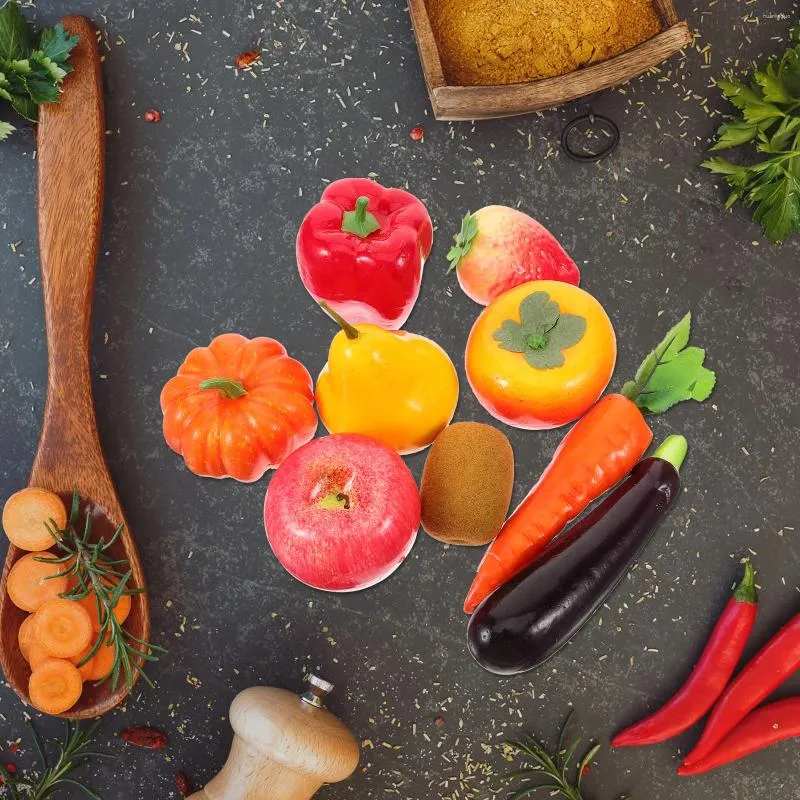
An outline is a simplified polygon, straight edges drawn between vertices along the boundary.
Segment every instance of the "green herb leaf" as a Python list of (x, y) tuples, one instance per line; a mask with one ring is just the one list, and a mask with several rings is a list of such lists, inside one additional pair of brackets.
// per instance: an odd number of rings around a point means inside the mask
[(6, 59), (11, 60), (25, 57), (32, 47), (32, 34), (31, 29), (22, 14), (16, 1), (10, 0), (0, 8), (0, 59)]
[(727, 209), (738, 200), (753, 208), (753, 219), (762, 224), (765, 234), (770, 241), (777, 243), (800, 231), (800, 44), (795, 43), (778, 58), (774, 58), (753, 73), (753, 83), (748, 87), (735, 78), (722, 78), (716, 81), (724, 96), (739, 110), (740, 114), (719, 128), (717, 139), (710, 149), (717, 150), (755, 144), (756, 153), (765, 157), (754, 163), (738, 165), (725, 159), (713, 158), (703, 161), (703, 166), (715, 173), (722, 175), (732, 190), (725, 204)]
[(581, 740), (577, 740), (565, 747), (565, 734), (572, 715), (571, 711), (561, 728), (555, 752), (551, 755), (540, 742), (529, 736), (524, 737), (523, 741), (508, 741), (510, 746), (532, 761), (533, 766), (515, 770), (508, 775), (509, 779), (524, 779), (523, 785), (510, 796), (507, 800), (520, 800), (550, 793), (550, 797), (559, 797), (565, 800), (583, 800), (581, 789), (582, 780), (591, 762), (600, 750), (600, 744), (590, 748), (577, 765), (574, 780), (567, 774), (573, 769), (572, 762)]
[(72, 69), (67, 62), (68, 56), (78, 42), (78, 36), (68, 36), (62, 24), (58, 23), (54, 28), (42, 30), (39, 36), (38, 47), (45, 57), (50, 59), (68, 72)]
[(462, 259), (468, 254), (478, 233), (477, 217), (468, 211), (462, 220), (461, 228), (454, 238), (454, 244), (446, 255), (449, 262), (448, 273), (457, 268)]
[(533, 292), (521, 301), (519, 309), (520, 322), (505, 320), (493, 334), (493, 338), (499, 342), (501, 348), (516, 353), (522, 353), (530, 366), (539, 369), (548, 369), (562, 366), (565, 361), (562, 351), (571, 347), (582, 339), (586, 330), (586, 319), (577, 315), (560, 313), (558, 304), (551, 300), (548, 292)]
[[(0, 121), (0, 141), (1, 141), (9, 137), (16, 129), (13, 125), (4, 121)], [(3, 97), (2, 90), (0, 90), (0, 97)]]
[(661, 413), (680, 402), (686, 400), (705, 401), (710, 395), (716, 381), (715, 373), (704, 366), (705, 352), (702, 348), (688, 346), (691, 330), (691, 316), (688, 312), (667, 334), (660, 344), (649, 353), (636, 372), (635, 379), (626, 383), (621, 393), (636, 403), (644, 412)]
[[(17, 113), (26, 120), (36, 123), (38, 116), (38, 106), (50, 102), (57, 102), (60, 98), (59, 85), (72, 68), (67, 60), (79, 37), (68, 35), (61, 24), (35, 34), (23, 16), (16, 1), (10, 0), (0, 9), (0, 99), (9, 102)], [(6, 138), (14, 128), (4, 123), (0, 139)]]

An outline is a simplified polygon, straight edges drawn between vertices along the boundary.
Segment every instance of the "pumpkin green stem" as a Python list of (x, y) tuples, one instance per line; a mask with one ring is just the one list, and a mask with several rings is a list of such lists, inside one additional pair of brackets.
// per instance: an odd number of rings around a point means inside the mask
[(242, 382), (224, 377), (215, 377), (203, 381), (199, 384), (199, 388), (203, 390), (212, 389), (218, 390), (225, 398), (236, 399), (246, 395), (247, 391)]

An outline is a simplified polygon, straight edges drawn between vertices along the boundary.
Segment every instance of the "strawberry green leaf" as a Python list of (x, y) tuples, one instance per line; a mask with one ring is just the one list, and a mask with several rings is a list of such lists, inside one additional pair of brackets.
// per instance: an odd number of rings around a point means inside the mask
[(454, 244), (446, 255), (449, 262), (448, 273), (457, 268), (460, 263), (469, 252), (473, 245), (478, 232), (477, 217), (468, 211), (462, 220), (461, 229), (454, 237)]

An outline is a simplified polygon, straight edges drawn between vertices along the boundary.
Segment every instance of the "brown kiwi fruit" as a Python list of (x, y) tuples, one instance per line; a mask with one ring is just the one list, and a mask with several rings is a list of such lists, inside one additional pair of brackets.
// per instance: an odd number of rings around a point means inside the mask
[(439, 541), (455, 545), (478, 546), (486, 544), (496, 536), (506, 519), (512, 495), (514, 479), (514, 460), (512, 448), (507, 437), (495, 427), (478, 422), (459, 422), (446, 427), (433, 442), (425, 464), (421, 482), (422, 525), (428, 534)]

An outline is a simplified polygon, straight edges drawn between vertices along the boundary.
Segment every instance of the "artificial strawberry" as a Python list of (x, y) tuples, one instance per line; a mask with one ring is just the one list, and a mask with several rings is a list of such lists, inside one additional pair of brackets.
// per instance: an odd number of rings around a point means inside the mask
[(449, 271), (456, 269), (460, 286), (471, 299), (486, 306), (500, 294), (520, 284), (534, 280), (555, 280), (575, 285), (579, 285), (580, 273), (577, 266), (550, 232), (530, 216), (510, 207), (491, 205), (463, 217), (461, 230), (455, 237), (455, 243), (447, 255), (450, 265)]

